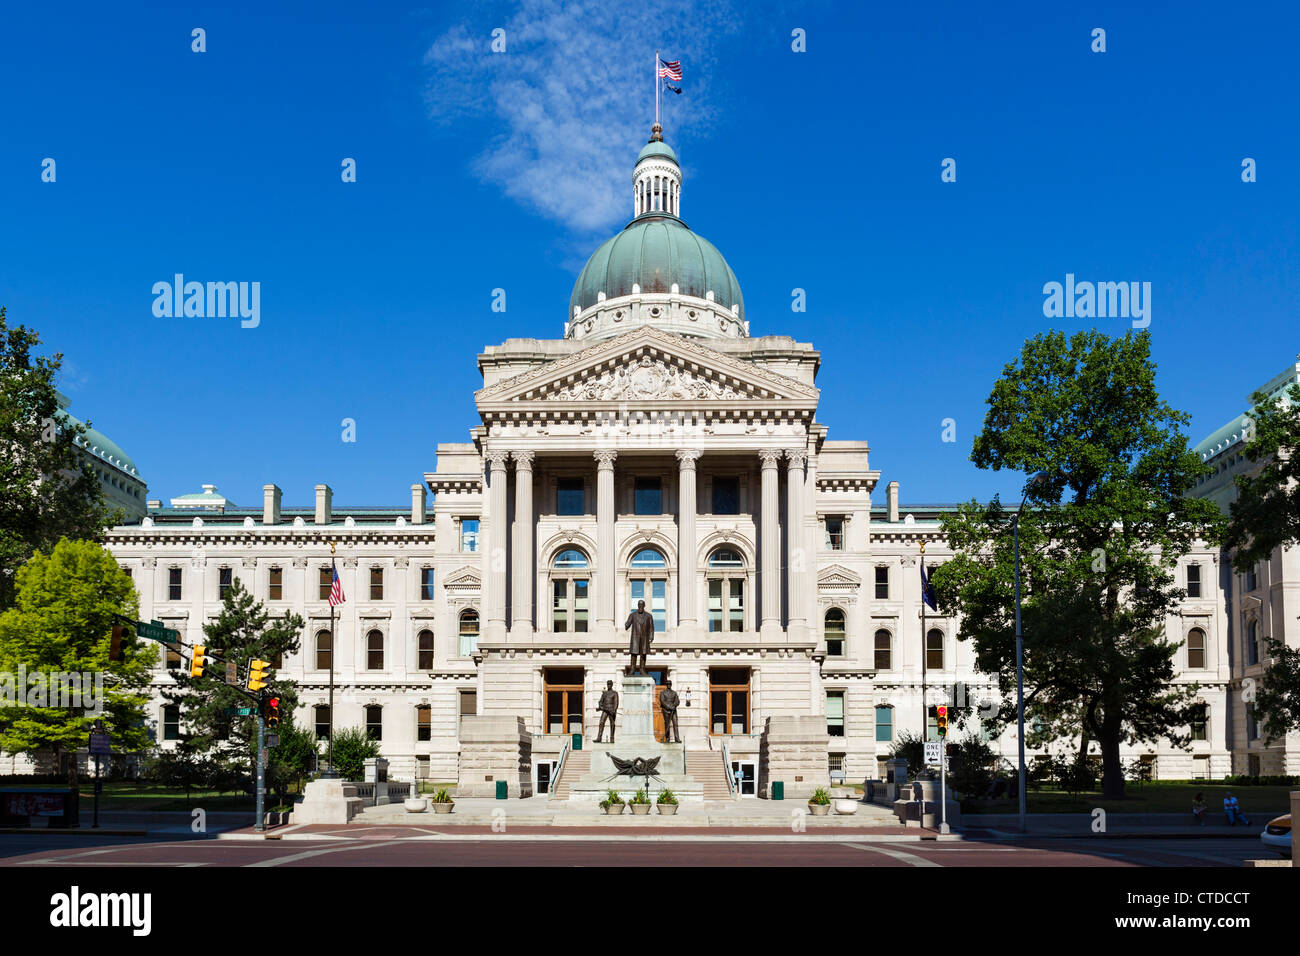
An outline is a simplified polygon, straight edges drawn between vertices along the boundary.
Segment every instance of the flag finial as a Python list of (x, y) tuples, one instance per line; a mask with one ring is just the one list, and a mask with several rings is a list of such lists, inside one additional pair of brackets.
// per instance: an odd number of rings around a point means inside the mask
[(663, 142), (662, 131), (662, 127), (660, 123), (656, 122), (652, 126), (649, 142)]

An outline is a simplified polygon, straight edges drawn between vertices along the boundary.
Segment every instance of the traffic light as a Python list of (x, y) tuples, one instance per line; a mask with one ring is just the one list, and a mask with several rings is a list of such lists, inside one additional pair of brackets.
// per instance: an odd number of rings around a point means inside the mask
[(206, 645), (194, 645), (192, 649), (192, 659), (190, 673), (191, 678), (197, 678), (203, 676), (206, 654)]
[(280, 717), (279, 709), (280, 701), (279, 697), (274, 696), (267, 699), (266, 704), (266, 719), (267, 729), (272, 731), (278, 728)]
[(266, 688), (270, 679), (269, 672), (271, 668), (270, 662), (254, 659), (250, 663), (247, 687), (249, 691), (256, 692)]
[(123, 624), (113, 624), (110, 642), (109, 661), (119, 661), (123, 659), (122, 646), (124, 640), (131, 640), (134, 631), (127, 625)]
[(937, 732), (939, 737), (944, 737), (947, 735), (948, 721), (948, 713), (949, 707), (940, 705), (936, 708), (937, 722)]

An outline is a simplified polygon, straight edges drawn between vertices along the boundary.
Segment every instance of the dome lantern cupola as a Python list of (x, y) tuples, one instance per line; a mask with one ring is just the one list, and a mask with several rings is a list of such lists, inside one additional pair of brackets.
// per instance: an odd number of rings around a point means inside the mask
[(654, 124), (650, 139), (637, 156), (633, 172), (633, 218), (625, 228), (594, 251), (575, 283), (564, 337), (577, 340), (601, 341), (642, 325), (650, 325), (692, 338), (741, 338), (749, 336), (738, 279), (716, 247), (694, 232), (679, 218), (682, 174), (676, 153), (663, 139), (661, 126)]

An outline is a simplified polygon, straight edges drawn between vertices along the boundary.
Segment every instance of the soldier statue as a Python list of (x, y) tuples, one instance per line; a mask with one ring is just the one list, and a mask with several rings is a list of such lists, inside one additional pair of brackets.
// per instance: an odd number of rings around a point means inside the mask
[[(631, 662), (626, 672), (630, 674), (636, 673), (645, 674), (646, 658), (654, 635), (654, 621), (652, 615), (645, 611), (645, 600), (639, 600), (635, 611), (631, 612), (625, 624), (625, 629), (630, 629), (630, 646)], [(638, 655), (640, 656), (640, 665), (636, 664)]]
[(681, 743), (678, 726), (677, 711), (679, 704), (679, 696), (672, 688), (672, 680), (665, 680), (664, 690), (659, 694), (659, 702), (664, 721), (665, 742)]
[(606, 690), (601, 695), (597, 709), (600, 713), (600, 722), (596, 742), (601, 743), (607, 719), (610, 727), (610, 744), (614, 743), (615, 733), (615, 725), (619, 703), (619, 694), (613, 689), (612, 680), (607, 680)]

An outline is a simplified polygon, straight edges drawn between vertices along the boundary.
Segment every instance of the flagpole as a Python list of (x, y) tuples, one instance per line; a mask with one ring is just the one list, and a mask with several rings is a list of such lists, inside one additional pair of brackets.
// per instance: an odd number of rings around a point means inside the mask
[(329, 714), (327, 763), (330, 776), (335, 775), (332, 753), (333, 741), (334, 710), (333, 706), (334, 692), (334, 662), (337, 645), (337, 639), (335, 631), (335, 606), (332, 598), (333, 578), (337, 573), (335, 559), (336, 542), (332, 541), (330, 545), (331, 551), (331, 569), (332, 573), (331, 582), (330, 617), (330, 641), (329, 698), (328, 702)]
[(923, 740), (928, 742), (927, 672), (927, 645), (928, 637), (927, 632), (926, 609), (927, 604), (925, 587), (924, 564), (925, 541), (923, 539), (920, 543), (921, 555), (922, 599), (921, 603), (922, 661), (922, 673), (921, 696), (923, 724)]
[(655, 65), (654, 69), (655, 83), (655, 110), (656, 108), (655, 121), (656, 126), (660, 123), (660, 86), (658, 74), (659, 62), (658, 50), (655, 50)]

